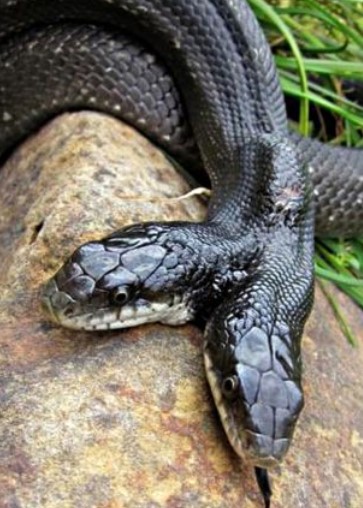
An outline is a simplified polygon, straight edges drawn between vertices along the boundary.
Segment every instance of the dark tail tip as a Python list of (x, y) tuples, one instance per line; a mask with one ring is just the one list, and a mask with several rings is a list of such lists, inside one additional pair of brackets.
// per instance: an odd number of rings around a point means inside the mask
[(262, 468), (256, 467), (255, 468), (255, 472), (258, 485), (261, 493), (264, 499), (265, 507), (266, 508), (270, 508), (270, 500), (272, 495), (272, 491), (270, 485), (268, 474), (267, 470)]

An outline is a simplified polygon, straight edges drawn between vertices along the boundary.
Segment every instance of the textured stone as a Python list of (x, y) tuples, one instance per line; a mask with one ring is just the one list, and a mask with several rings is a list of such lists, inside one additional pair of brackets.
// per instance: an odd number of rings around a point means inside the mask
[[(126, 331), (83, 333), (59, 328), (49, 323), (39, 307), (38, 293), (40, 285), (80, 243), (100, 237), (125, 224), (140, 220), (201, 218), (203, 211), (195, 199), (176, 201), (171, 198), (186, 193), (188, 187), (159, 152), (135, 132), (113, 120), (95, 113), (78, 113), (57, 119), (15, 152), (2, 171), (0, 187), (0, 284), (0, 506), (6, 508), (160, 508), (249, 508), (262, 506), (252, 469), (234, 455), (220, 425), (206, 384), (202, 356), (202, 334), (194, 327), (145, 326)], [(274, 493), (272, 507), (361, 508), (363, 495), (363, 382), (362, 312), (337, 292), (349, 322), (359, 340), (359, 347), (353, 349), (343, 337), (327, 303), (318, 289), (315, 307), (304, 337), (304, 381), (306, 405), (295, 434), (294, 444), (280, 469), (272, 473)]]

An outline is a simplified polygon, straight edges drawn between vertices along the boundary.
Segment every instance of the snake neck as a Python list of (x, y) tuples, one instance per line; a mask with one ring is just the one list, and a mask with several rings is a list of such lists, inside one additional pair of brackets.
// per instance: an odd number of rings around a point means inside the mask
[[(250, 139), (236, 152), (234, 160), (235, 169), (231, 171), (226, 171), (223, 179), (212, 181), (213, 188), (217, 191), (213, 192), (209, 210), (208, 219), (211, 223), (223, 224), (229, 233), (238, 237), (245, 235), (247, 231), (254, 231), (260, 236), (268, 234), (271, 240), (277, 234), (286, 235), (286, 240), (290, 243), (297, 238), (307, 244), (312, 237), (313, 231), (314, 212), (311, 197), (311, 189), (306, 167), (301, 161), (292, 145), (279, 134), (264, 134)], [(248, 170), (252, 167), (256, 168), (253, 173)]]

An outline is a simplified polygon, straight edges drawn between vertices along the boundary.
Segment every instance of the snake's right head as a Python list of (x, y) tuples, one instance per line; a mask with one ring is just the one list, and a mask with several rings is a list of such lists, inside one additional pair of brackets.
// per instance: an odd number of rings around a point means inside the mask
[(74, 329), (97, 330), (124, 328), (157, 321), (169, 324), (183, 324), (194, 317), (195, 287), (192, 280), (199, 277), (202, 263), (198, 260), (191, 246), (191, 235), (187, 234), (188, 228), (182, 223), (151, 223), (127, 227), (98, 242), (90, 242), (78, 248), (64, 265), (46, 285), (43, 296), (43, 303), (54, 320), (63, 326)]
[(303, 396), (300, 380), (300, 339), (298, 335), (293, 336), (284, 322), (271, 322), (266, 312), (263, 324), (254, 308), (245, 309), (241, 300), (237, 300), (224, 304), (215, 312), (207, 326), (205, 337), (204, 356), (207, 376), (222, 423), (230, 442), (236, 453), (249, 463), (260, 468), (270, 468), (276, 466), (285, 455), (291, 443), (298, 416), (303, 406)]

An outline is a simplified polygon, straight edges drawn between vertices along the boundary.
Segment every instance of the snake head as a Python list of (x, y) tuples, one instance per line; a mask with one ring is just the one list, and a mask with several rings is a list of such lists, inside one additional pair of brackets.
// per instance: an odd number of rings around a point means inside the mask
[(91, 330), (123, 328), (157, 321), (170, 324), (181, 324), (193, 318), (195, 312), (192, 292), (197, 293), (198, 289), (191, 279), (202, 279), (203, 264), (191, 246), (191, 237), (183, 223), (154, 224), (149, 223), (127, 227), (98, 242), (90, 242), (77, 249), (66, 263), (46, 285), (43, 297), (44, 305), (55, 321), (69, 328)]
[(295, 424), (303, 405), (303, 397), (300, 381), (300, 336), (295, 336), (285, 324), (276, 322), (270, 327), (268, 317), (259, 315), (253, 308), (246, 311), (239, 312), (229, 306), (223, 307), (217, 311), (207, 326), (204, 356), (207, 376), (224, 429), (232, 446), (238, 455), (255, 466), (264, 468), (273, 467), (283, 458), (291, 442)]

